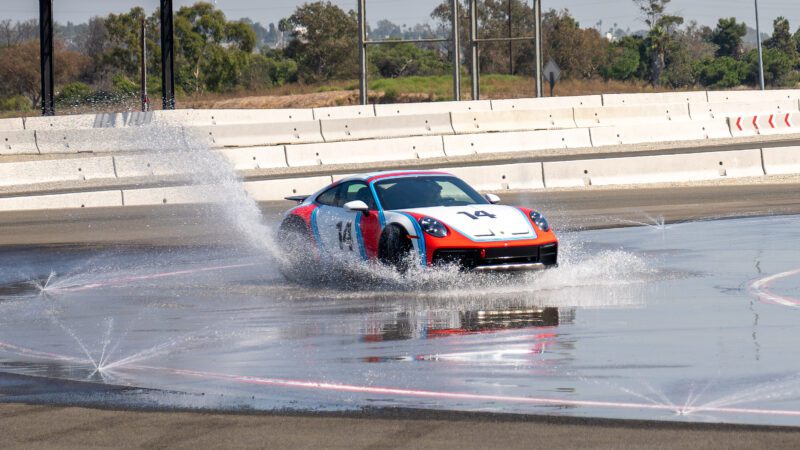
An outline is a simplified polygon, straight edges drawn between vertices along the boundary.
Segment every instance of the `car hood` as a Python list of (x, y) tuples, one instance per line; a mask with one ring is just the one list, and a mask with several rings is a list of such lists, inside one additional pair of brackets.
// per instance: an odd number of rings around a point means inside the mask
[(406, 212), (434, 218), (457, 232), (474, 241), (479, 242), (514, 240), (523, 240), (535, 239), (537, 236), (529, 218), (520, 210), (511, 206), (499, 205), (470, 205), (466, 206), (449, 206), (411, 209)]

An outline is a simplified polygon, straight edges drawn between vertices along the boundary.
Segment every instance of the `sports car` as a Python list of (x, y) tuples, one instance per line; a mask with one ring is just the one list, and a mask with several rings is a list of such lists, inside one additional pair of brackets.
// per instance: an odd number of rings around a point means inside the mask
[(413, 263), (426, 267), (447, 264), (457, 265), (467, 270), (484, 271), (507, 271), (543, 269), (557, 265), (558, 241), (546, 218), (538, 211), (520, 207), (499, 205), (500, 198), (492, 194), (482, 195), (462, 180), (448, 173), (435, 171), (392, 171), (353, 176), (337, 181), (312, 195), (287, 197), (299, 204), (286, 213), (279, 229), (279, 242), (289, 254), (307, 253), (326, 261), (349, 260), (377, 260), (405, 272)]

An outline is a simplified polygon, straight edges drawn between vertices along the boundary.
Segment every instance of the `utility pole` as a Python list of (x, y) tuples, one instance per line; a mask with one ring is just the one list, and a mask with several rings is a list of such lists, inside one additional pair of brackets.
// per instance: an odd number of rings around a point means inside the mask
[(40, 59), (41, 81), (41, 110), (43, 116), (51, 116), (55, 115), (54, 95), (54, 72), (53, 61), (54, 57), (53, 42), (53, 20), (52, 16), (53, 6), (53, 0), (39, 0)]
[(754, 0), (755, 2), (755, 16), (756, 24), (757, 40), (757, 44), (759, 64), (759, 75), (760, 89), (765, 90), (764, 70), (763, 61), (763, 56), (760, 29), (758, 11), (758, 1)]
[(459, 0), (451, 0), (451, 8), (452, 16), (451, 20), (453, 55), (453, 97), (454, 101), (461, 101), (461, 57), (460, 52), (459, 21)]
[(542, 28), (541, 5), (541, 0), (534, 0), (535, 38), (535, 88), (535, 97), (544, 97), (543, 88), (543, 79), (542, 72), (543, 68), (542, 63)]
[(146, 61), (147, 57), (146, 42), (146, 19), (143, 17), (141, 21), (140, 44), (141, 48), (140, 55), (141, 59), (140, 63), (141, 71), (141, 97), (142, 111), (145, 112), (149, 111), (149, 101), (147, 89), (147, 74)]
[(507, 17), (508, 15), (508, 45), (509, 67), (509, 74), (513, 75), (514, 71), (513, 58), (513, 44), (512, 21), (512, 0), (508, 0)]
[(367, 69), (366, 28), (366, 0), (358, 0), (358, 21), (359, 33), (358, 37), (359, 53), (359, 70), (360, 84), (359, 99), (361, 105), (366, 105), (368, 101)]
[(472, 96), (472, 100), (479, 100), (479, 62), (478, 39), (477, 0), (469, 0), (470, 32), (471, 62), (471, 79), (472, 87), (471, 92)]
[(161, 0), (160, 4), (161, 28), (162, 73), (162, 101), (163, 109), (168, 110), (175, 109), (174, 67), (174, 46), (173, 7), (172, 0)]

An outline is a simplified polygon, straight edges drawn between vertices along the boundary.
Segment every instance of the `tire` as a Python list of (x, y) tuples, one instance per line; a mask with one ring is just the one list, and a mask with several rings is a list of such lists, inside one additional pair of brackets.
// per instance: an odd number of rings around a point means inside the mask
[(284, 220), (279, 229), (277, 239), (277, 243), (285, 260), (292, 265), (299, 263), (308, 259), (310, 255), (311, 244), (310, 239), (312, 239), (307, 226), (300, 218), (295, 217), (291, 217)]
[(393, 225), (386, 228), (381, 237), (379, 244), (379, 260), (385, 264), (394, 267), (399, 273), (404, 273), (409, 269), (410, 255), (413, 250), (413, 245), (408, 237), (408, 233), (398, 226)]

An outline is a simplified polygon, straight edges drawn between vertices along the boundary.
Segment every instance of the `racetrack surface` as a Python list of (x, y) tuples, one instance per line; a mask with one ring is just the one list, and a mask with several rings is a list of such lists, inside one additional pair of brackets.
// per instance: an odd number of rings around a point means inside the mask
[[(519, 194), (514, 200), (551, 211), (564, 243), (561, 268), (529, 277), (494, 279), (444, 271), (402, 279), (377, 268), (328, 268), (328, 277), (287, 280), (277, 271), (272, 256), (242, 244), (223, 225), (207, 227), (214, 215), (193, 216), (190, 208), (165, 216), (142, 210), (139, 222), (179, 235), (193, 229), (217, 230), (221, 235), (188, 236), (168, 246), (134, 226), (119, 229), (103, 246), (9, 246), (0, 251), (0, 358), (3, 372), (36, 376), (40, 380), (83, 380), (141, 388), (108, 396), (54, 388), (4, 387), (0, 401), (87, 405), (120, 408), (200, 409), (210, 411), (347, 411), (436, 410), (429, 426), (401, 417), (366, 423), (357, 446), (380, 443), (395, 430), (413, 435), (420, 446), (435, 445), (462, 425), (444, 419), (461, 412), (541, 414), (575, 418), (547, 425), (548, 435), (568, 448), (581, 445), (568, 435), (584, 422), (597, 425), (588, 432), (600, 447), (624, 435), (632, 445), (669, 444), (688, 435), (699, 444), (746, 443), (760, 432), (774, 448), (797, 440), (771, 430), (677, 427), (645, 433), (649, 425), (591, 422), (592, 417), (797, 426), (800, 421), (800, 369), (793, 355), (800, 244), (800, 217), (791, 215), (712, 220), (721, 217), (793, 212), (798, 206), (796, 185), (779, 187), (691, 188), (669, 192), (607, 191)], [(338, 418), (174, 416), (198, 426), (227, 423), (245, 439), (248, 425), (319, 420), (333, 435)], [(35, 407), (2, 406), (0, 414), (33, 440), (36, 431), (15, 421), (18, 415), (35, 414), (42, 418), (90, 417), (123, 426), (104, 412), (54, 409), (45, 414)], [(469, 419), (484, 424), (487, 436), (525, 436), (531, 429), (503, 419), (492, 429), (492, 415)], [(74, 220), (72, 239), (78, 243), (84, 226), (119, 222), (119, 216), (100, 218)], [(185, 431), (185, 441), (154, 437), (140, 444), (212, 443)], [(28, 218), (29, 231), (55, 226), (40, 216)], [(0, 235), (13, 241), (13, 227)], [(626, 225), (630, 228), (598, 229), (609, 225)], [(601, 218), (594, 209), (610, 212)]]

